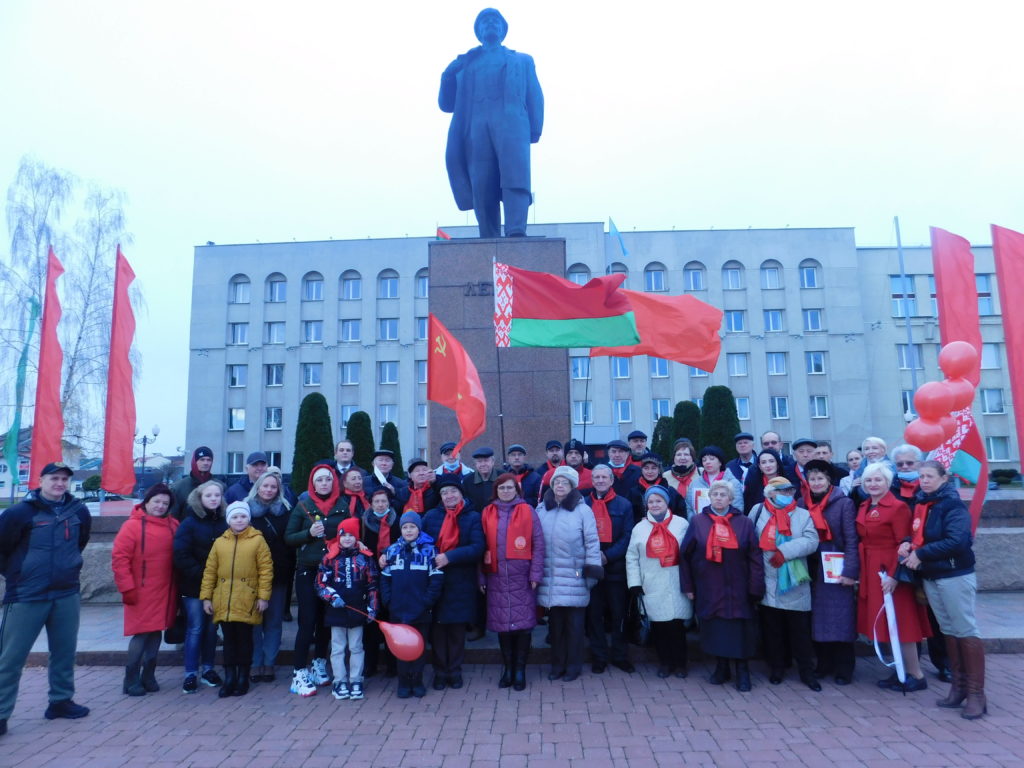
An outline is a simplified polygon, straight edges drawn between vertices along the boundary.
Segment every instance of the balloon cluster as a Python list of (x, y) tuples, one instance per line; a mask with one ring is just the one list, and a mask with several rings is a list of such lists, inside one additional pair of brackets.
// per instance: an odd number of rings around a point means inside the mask
[(947, 378), (941, 382), (934, 381), (923, 384), (914, 395), (913, 404), (919, 416), (907, 425), (904, 434), (905, 441), (927, 452), (937, 448), (954, 434), (956, 429), (956, 418), (951, 414), (969, 407), (973, 401), (975, 386), (966, 377), (978, 367), (978, 351), (973, 345), (965, 341), (954, 341), (944, 346), (939, 355), (939, 366)]

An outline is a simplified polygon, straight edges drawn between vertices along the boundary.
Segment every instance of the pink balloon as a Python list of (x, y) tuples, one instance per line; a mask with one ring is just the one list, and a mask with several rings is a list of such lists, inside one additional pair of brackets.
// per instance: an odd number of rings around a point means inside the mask
[(949, 414), (946, 414), (939, 419), (939, 422), (943, 429), (944, 435), (944, 442), (950, 438), (955, 434), (957, 427), (957, 423), (956, 418)]
[(938, 360), (941, 369), (949, 379), (962, 378), (967, 376), (975, 370), (979, 361), (979, 352), (973, 345), (965, 341), (956, 341), (948, 343), (941, 349)]
[(915, 409), (922, 418), (931, 421), (937, 421), (951, 412), (953, 403), (953, 392), (942, 382), (932, 381), (922, 385), (914, 395), (913, 401)]
[(958, 411), (970, 407), (973, 401), (975, 387), (971, 382), (964, 378), (950, 378), (945, 381), (946, 386), (952, 394), (952, 404), (951, 411)]
[(917, 447), (925, 452), (933, 450), (944, 442), (944, 429), (940, 423), (919, 418), (909, 423), (906, 428), (904, 435), (906, 442)]
[(413, 627), (403, 624), (395, 624), (378, 620), (378, 624), (385, 638), (388, 647), (395, 657), (406, 662), (413, 662), (422, 655), (424, 650), (424, 640), (421, 634)]

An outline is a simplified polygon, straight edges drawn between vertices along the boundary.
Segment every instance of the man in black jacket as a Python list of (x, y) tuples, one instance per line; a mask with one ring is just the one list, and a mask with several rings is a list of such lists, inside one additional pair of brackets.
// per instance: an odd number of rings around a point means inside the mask
[(66, 491), (73, 471), (63, 462), (54, 462), (43, 467), (38, 488), (30, 491), (23, 500), (0, 514), (0, 570), (6, 578), (3, 612), (0, 622), (0, 735), (6, 733), (8, 719), (13, 711), (23, 668), (33, 644), (45, 626), (49, 645), (49, 705), (45, 712), (46, 719), (86, 717), (90, 709), (74, 703), (74, 668), (80, 612), (80, 574), (83, 563), (82, 551), (88, 542), (91, 528), (91, 517), (85, 505)]
[(482, 513), (484, 508), (490, 503), (493, 492), (493, 486), (499, 474), (495, 467), (494, 450), (488, 447), (480, 447), (473, 454), (476, 469), (472, 475), (464, 477), (462, 483), (465, 496), (475, 510)]

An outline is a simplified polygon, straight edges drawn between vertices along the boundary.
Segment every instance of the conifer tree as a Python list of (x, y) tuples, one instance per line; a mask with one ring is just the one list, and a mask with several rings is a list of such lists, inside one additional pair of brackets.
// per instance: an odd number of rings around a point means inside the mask
[(374, 451), (374, 443), (371, 420), (369, 414), (364, 411), (356, 411), (349, 418), (347, 426), (346, 438), (353, 443), (354, 455), (354, 462), (365, 470), (369, 470), (372, 464), (372, 459)]
[(297, 421), (291, 478), (292, 490), (298, 495), (308, 489), (309, 475), (313, 467), (318, 461), (332, 458), (334, 454), (334, 445), (331, 428), (328, 404), (324, 396), (317, 392), (305, 396), (301, 402)]
[(705, 390), (701, 412), (701, 436), (704, 445), (716, 445), (724, 452), (727, 461), (736, 457), (734, 437), (740, 430), (740, 426), (733, 394), (727, 386), (716, 385), (709, 387)]
[(392, 451), (394, 455), (395, 465), (391, 473), (400, 479), (405, 477), (403, 461), (401, 451), (398, 431), (396, 425), (391, 422), (387, 422), (383, 427), (381, 439), (380, 448)]
[(673, 417), (674, 427), (674, 435), (673, 442), (683, 437), (690, 439), (695, 448), (694, 459), (702, 446), (701, 423), (701, 416), (700, 409), (694, 402), (687, 400), (676, 404)]

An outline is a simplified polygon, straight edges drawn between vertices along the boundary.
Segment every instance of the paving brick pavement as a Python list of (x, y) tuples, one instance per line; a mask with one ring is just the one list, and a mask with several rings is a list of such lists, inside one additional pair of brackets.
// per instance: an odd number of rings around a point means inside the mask
[(548, 682), (541, 667), (531, 665), (529, 689), (521, 693), (496, 688), (498, 668), (487, 665), (468, 666), (464, 690), (428, 693), (426, 699), (397, 700), (394, 679), (372, 678), (362, 702), (335, 701), (326, 689), (306, 700), (289, 694), (283, 674), (275, 684), (257, 684), (248, 696), (219, 700), (209, 687), (190, 697), (180, 693), (178, 670), (162, 666), (157, 674), (165, 690), (137, 699), (121, 695), (121, 671), (111, 666), (78, 667), (76, 700), (93, 708), (90, 717), (77, 721), (45, 721), (46, 671), (40, 668), (27, 668), (8, 735), (0, 738), (0, 768), (109, 768), (142, 765), (152, 768), (329, 768), (336, 765), (351, 768), (518, 768), (662, 768), (682, 765), (841, 768), (860, 766), (1024, 766), (1024, 655), (1002, 654), (989, 657), (989, 716), (973, 723), (933, 705), (947, 687), (934, 681), (929, 691), (906, 696), (879, 690), (873, 683), (884, 671), (875, 660), (859, 659), (856, 683), (843, 689), (826, 682), (823, 693), (814, 694), (794, 679), (772, 687), (756, 663), (753, 692), (745, 694), (706, 682), (710, 670), (704, 662), (692, 665), (688, 680), (658, 679), (647, 663), (632, 677), (616, 670), (599, 676), (588, 673), (570, 684)]

